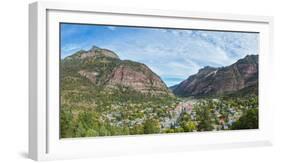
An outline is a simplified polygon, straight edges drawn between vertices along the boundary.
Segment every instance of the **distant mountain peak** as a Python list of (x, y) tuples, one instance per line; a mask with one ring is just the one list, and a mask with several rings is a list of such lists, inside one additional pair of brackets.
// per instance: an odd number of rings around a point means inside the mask
[(89, 51), (94, 51), (101, 48), (97, 47), (99, 46), (94, 45), (93, 45)]
[[(257, 93), (258, 77), (258, 55), (246, 55), (244, 58), (240, 59), (236, 62), (231, 65), (223, 67), (216, 68), (207, 66), (199, 70), (198, 73), (191, 76), (177, 85), (172, 87), (174, 94), (181, 96), (198, 96), (215, 95), (219, 95), (229, 93), (233, 93), (247, 88), (251, 88), (252, 92), (250, 93)], [(251, 89), (247, 89), (248, 92)]]
[(249, 54), (247, 55), (243, 58), (238, 60), (237, 62), (247, 62), (250, 63), (248, 62), (254, 63), (258, 63), (258, 55), (253, 54)]
[(206, 66), (204, 67), (200, 69), (199, 69), (198, 73), (207, 72), (208, 74), (208, 72), (216, 70), (217, 68), (209, 66)]
[(97, 46), (93, 45), (91, 49), (87, 51), (83, 50), (80, 50), (75, 53), (72, 55), (66, 58), (69, 59), (85, 59), (90, 58), (105, 57), (117, 59), (119, 59), (119, 56), (117, 54), (110, 50), (106, 49), (100, 48)]

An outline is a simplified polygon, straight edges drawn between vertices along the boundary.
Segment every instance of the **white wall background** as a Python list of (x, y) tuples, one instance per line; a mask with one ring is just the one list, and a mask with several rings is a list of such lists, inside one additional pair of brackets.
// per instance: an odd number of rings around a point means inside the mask
[[(0, 102), (0, 163), (13, 162), (32, 162), (27, 158), (28, 138), (28, 44), (28, 3), (33, 2), (29, 0), (2, 0), (0, 7)], [(279, 52), (281, 51), (281, 5), (278, 0), (196, 0), (108, 0), (91, 0), (98, 3), (96, 4), (130, 7), (158, 9), (183, 10), (192, 11), (217, 12), (240, 14), (248, 14), (274, 16), (275, 20), (275, 26), (274, 41), (276, 61), (276, 69), (271, 71), (277, 76), (276, 80), (272, 81), (276, 88), (276, 95), (280, 94), (281, 76), (281, 56)], [(127, 156), (93, 159), (71, 160), (65, 161), (68, 162), (136, 162), (224, 162), (230, 163), (247, 162), (281, 162), (281, 108), (279, 108), (279, 98), (281, 101), (281, 94), (280, 97), (276, 96), (272, 98), (275, 104), (275, 143), (273, 147), (246, 148), (234, 149), (183, 152), (179, 153), (141, 155)], [(83, 4), (84, 0), (78, 1)]]

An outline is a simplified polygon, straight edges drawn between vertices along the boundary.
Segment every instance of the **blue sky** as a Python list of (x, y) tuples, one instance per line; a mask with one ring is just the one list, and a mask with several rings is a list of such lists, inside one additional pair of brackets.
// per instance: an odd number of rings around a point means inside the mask
[(221, 67), (229, 65), (249, 54), (259, 54), (259, 33), (231, 32), (214, 31), (192, 30), (173, 29), (155, 28), (144, 28), (113, 26), (90, 25), (76, 24), (61, 24), (61, 58), (71, 55), (79, 50), (88, 50), (94, 45), (103, 48), (109, 49), (117, 53), (121, 59), (127, 59), (140, 62), (145, 64), (157, 74), (161, 77), (164, 82), (169, 86), (177, 84), (184, 80), (189, 76), (198, 72), (199, 69), (205, 66)]

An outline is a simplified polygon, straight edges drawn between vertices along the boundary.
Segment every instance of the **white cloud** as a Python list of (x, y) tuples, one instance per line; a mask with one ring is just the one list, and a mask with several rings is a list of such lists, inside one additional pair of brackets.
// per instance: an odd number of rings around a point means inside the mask
[(108, 26), (107, 28), (111, 30), (115, 30), (117, 28), (113, 26)]
[(81, 48), (80, 47), (79, 45), (75, 44), (68, 44), (62, 47), (63, 52), (64, 51), (71, 51), (77, 49)]
[(62, 49), (62, 58), (65, 58), (63, 57), (68, 56), (76, 52), (76, 51), (81, 50), (81, 49), (80, 45), (76, 44), (67, 44), (63, 46), (62, 45), (61, 51)]

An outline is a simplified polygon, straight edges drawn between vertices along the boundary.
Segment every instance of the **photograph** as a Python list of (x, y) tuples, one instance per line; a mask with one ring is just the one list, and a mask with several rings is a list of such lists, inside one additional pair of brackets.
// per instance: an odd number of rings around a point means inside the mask
[(60, 138), (70, 138), (93, 137), (158, 134), (190, 134), (190, 132), (225, 132), (235, 130), (242, 130), (259, 129), (259, 54), (260, 32), (177, 28), (140, 26), (111, 25), (105, 24), (83, 24), (64, 22), (60, 22), (59, 26), (60, 54), (59, 58), (60, 66), (59, 75), (60, 95), (60, 109), (59, 118)]

